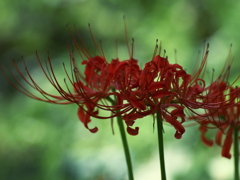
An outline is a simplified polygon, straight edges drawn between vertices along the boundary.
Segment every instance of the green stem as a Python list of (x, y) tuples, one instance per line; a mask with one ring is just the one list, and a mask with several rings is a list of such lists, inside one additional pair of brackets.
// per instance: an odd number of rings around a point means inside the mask
[(163, 133), (163, 127), (162, 118), (159, 111), (158, 113), (157, 111), (157, 122), (158, 138), (159, 154), (160, 162), (161, 178), (162, 180), (166, 180), (165, 164), (164, 155), (164, 148)]
[[(129, 180), (134, 180), (132, 165), (130, 153), (128, 145), (126, 136), (124, 126), (123, 121), (121, 117), (117, 116), (117, 120), (120, 132), (123, 145), (126, 161), (128, 170), (128, 174)], [(114, 100), (109, 97), (105, 98), (114, 105), (117, 103)], [(115, 89), (112, 89), (113, 92), (115, 92)]]
[(239, 180), (239, 145), (238, 132), (238, 128), (236, 125), (234, 128), (234, 169), (235, 167), (234, 178), (235, 180)]
[(124, 127), (122, 118), (121, 117), (117, 117), (118, 124), (120, 132), (123, 145), (124, 149), (125, 155), (128, 171), (129, 180), (134, 180), (133, 173), (131, 158), (129, 149), (126, 136)]

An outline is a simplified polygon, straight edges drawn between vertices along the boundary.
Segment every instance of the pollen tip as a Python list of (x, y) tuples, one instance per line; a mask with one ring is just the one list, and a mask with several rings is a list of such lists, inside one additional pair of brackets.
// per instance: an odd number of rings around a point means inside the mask
[(88, 25), (89, 29), (91, 25), (90, 24), (89, 22)]
[(126, 19), (126, 15), (123, 15), (123, 19), (125, 20)]
[(67, 23), (66, 26), (67, 28), (69, 25), (69, 23)]
[(210, 44), (208, 42), (207, 45), (207, 49), (209, 49)]

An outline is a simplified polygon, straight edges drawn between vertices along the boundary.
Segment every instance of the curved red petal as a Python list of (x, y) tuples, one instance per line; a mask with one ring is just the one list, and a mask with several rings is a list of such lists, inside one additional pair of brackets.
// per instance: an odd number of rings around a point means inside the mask
[(176, 93), (167, 91), (165, 90), (159, 90), (155, 92), (152, 96), (152, 98), (161, 98), (167, 96), (176, 95)]
[(222, 147), (222, 156), (227, 158), (230, 159), (231, 157), (230, 151), (232, 144), (233, 140), (232, 135), (233, 137), (233, 128), (231, 127), (228, 131), (226, 137), (224, 141), (224, 143)]
[(148, 90), (149, 92), (154, 91), (161, 88), (165, 88), (166, 87), (165, 82), (152, 82), (150, 86), (149, 85)]
[(136, 108), (141, 110), (145, 110), (146, 108), (146, 106), (143, 101), (140, 100), (140, 101), (130, 97), (129, 100), (132, 105)]
[(216, 133), (216, 136), (215, 141), (217, 145), (221, 146), (222, 144), (222, 139), (223, 131), (221, 129), (217, 131), (219, 132)]
[(139, 127), (135, 127), (134, 129), (128, 126), (127, 129), (128, 134), (133, 135), (133, 136), (137, 135), (139, 131)]
[(201, 132), (201, 139), (204, 144), (211, 147), (212, 145), (213, 147), (214, 142), (213, 144), (213, 140), (211, 140), (205, 137), (207, 131), (207, 127), (205, 127), (205, 125), (201, 126), (199, 129)]
[(95, 133), (99, 130), (98, 129), (97, 127), (91, 128), (88, 127), (88, 123), (91, 122), (90, 117), (90, 115), (85, 112), (80, 106), (78, 109), (78, 116), (80, 121), (84, 124), (85, 128), (87, 128), (90, 132)]

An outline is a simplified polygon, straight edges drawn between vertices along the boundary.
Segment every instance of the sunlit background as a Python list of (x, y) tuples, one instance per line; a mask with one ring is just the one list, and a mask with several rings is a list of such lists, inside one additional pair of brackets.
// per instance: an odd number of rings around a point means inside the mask
[[(162, 46), (167, 52), (170, 62), (179, 62), (190, 74), (197, 60), (198, 52), (202, 51), (205, 40), (210, 43), (210, 52), (206, 76), (212, 77), (212, 68), (215, 68), (216, 73), (220, 71), (230, 50), (230, 44), (234, 44), (232, 50), (235, 61), (232, 67), (230, 82), (239, 74), (240, 42), (240, 2), (231, 0), (219, 2), (218, 0), (206, 1), (191, 0), (176, 1), (138, 0), (140, 1), (117, 0), (44, 0), (38, 1), (0, 0), (0, 59), (2, 67), (6, 69), (5, 63), (11, 66), (11, 59), (14, 59), (24, 72), (21, 60), (23, 56), (28, 65), (28, 69), (42, 88), (51, 93), (55, 92), (44, 77), (37, 62), (36, 50), (43, 61), (47, 59), (47, 54), (49, 50), (59, 82), (63, 82), (65, 76), (62, 65), (63, 62), (67, 63), (69, 59), (68, 48), (72, 43), (66, 24), (73, 29), (76, 25), (84, 42), (93, 55), (98, 55), (89, 33), (88, 24), (89, 22), (97, 42), (102, 41), (105, 54), (109, 61), (117, 56), (123, 59), (128, 58), (124, 28), (123, 15), (126, 16), (127, 31), (129, 42), (133, 36), (135, 45), (134, 56), (142, 65), (152, 57), (156, 39), (162, 42)], [(121, 141), (117, 125), (114, 124), (115, 135), (112, 135), (110, 120), (94, 120), (90, 126), (99, 126), (99, 132), (92, 134), (81, 124), (76, 115), (77, 105), (54, 105), (36, 101), (28, 98), (13, 88), (1, 74), (0, 76), (0, 179), (7, 180), (121, 180), (127, 180), (127, 173)], [(180, 140), (174, 139), (174, 129), (166, 124), (164, 133), (167, 176), (171, 180), (231, 180), (233, 176), (233, 160), (221, 157), (221, 148), (216, 146), (209, 148), (202, 144), (197, 126), (187, 127), (186, 132)], [(136, 126), (140, 127), (139, 136), (128, 136), (129, 143), (133, 161), (135, 180), (155, 180), (160, 179), (157, 140), (157, 134), (153, 129), (153, 122), (152, 117), (136, 120)], [(119, 42), (117, 51), (114, 45)], [(174, 50), (178, 50), (176, 59)]]

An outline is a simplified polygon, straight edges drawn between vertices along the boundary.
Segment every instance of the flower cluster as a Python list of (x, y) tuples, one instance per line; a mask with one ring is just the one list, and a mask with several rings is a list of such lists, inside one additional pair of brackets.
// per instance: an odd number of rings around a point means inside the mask
[[(103, 52), (99, 50), (99, 56), (92, 56), (81, 41), (79, 43), (73, 35), (74, 44), (78, 52), (83, 59), (81, 63), (85, 68), (83, 75), (72, 51), (70, 51), (70, 62), (71, 68), (69, 73), (64, 64), (64, 68), (67, 77), (64, 81), (66, 86), (62, 87), (58, 81), (49, 56), (45, 69), (38, 55), (37, 58), (40, 66), (47, 79), (58, 92), (58, 95), (51, 94), (42, 89), (35, 81), (28, 70), (26, 63), (24, 61), (25, 69), (28, 77), (27, 79), (17, 65), (13, 62), (14, 67), (25, 82), (31, 87), (40, 93), (42, 97), (36, 96), (17, 79), (10, 68), (8, 68), (14, 79), (9, 78), (6, 72), (2, 69), (5, 75), (13, 86), (26, 95), (34, 99), (55, 104), (72, 104), (74, 103), (78, 105), (78, 116), (80, 120), (89, 131), (93, 133), (98, 131), (97, 127), (88, 127), (92, 117), (103, 119), (107, 119), (115, 117), (121, 117), (127, 126), (127, 132), (131, 135), (137, 135), (140, 127), (132, 127), (137, 119), (150, 115), (154, 115), (159, 112), (161, 121), (168, 123), (176, 129), (175, 138), (180, 139), (185, 131), (183, 124), (187, 119), (193, 119), (200, 124), (200, 130), (202, 134), (202, 141), (209, 146), (213, 146), (213, 141), (208, 139), (205, 135), (208, 129), (213, 127), (218, 129), (216, 137), (216, 143), (222, 146), (222, 135), (226, 134), (225, 140), (224, 138), (222, 155), (230, 159), (229, 150), (232, 144), (233, 128), (240, 128), (239, 121), (240, 109), (239, 100), (240, 90), (232, 85), (228, 85), (227, 78), (229, 72), (229, 68), (225, 68), (219, 77), (208, 86), (203, 78), (204, 71), (208, 54), (208, 46), (207, 46), (199, 67), (196, 69), (194, 74), (189, 74), (177, 63), (171, 64), (166, 56), (161, 57), (157, 43), (152, 59), (141, 68), (131, 52), (128, 59), (121, 61), (117, 58), (107, 62)], [(98, 115), (101, 110), (109, 112), (109, 115)], [(195, 111), (200, 108), (206, 113), (200, 114)], [(188, 118), (186, 112), (190, 112), (191, 116)], [(227, 67), (230, 67), (231, 63), (230, 61)]]
[[(233, 142), (234, 130), (235, 129), (237, 133), (240, 129), (240, 123), (239, 125), (240, 112), (239, 105), (240, 89), (236, 86), (233, 85), (239, 80), (239, 77), (231, 84), (228, 83), (228, 78), (230, 71), (232, 60), (229, 55), (225, 64), (219, 76), (216, 80), (211, 82), (209, 86), (205, 87), (203, 92), (204, 96), (202, 96), (201, 104), (200, 108), (204, 109), (204, 113), (200, 114), (196, 114), (187, 118), (193, 119), (200, 124), (199, 129), (201, 133), (201, 138), (202, 142), (208, 146), (213, 146), (214, 141), (208, 138), (207, 135), (208, 130), (212, 131), (213, 129), (217, 129), (215, 141), (217, 145), (222, 146), (222, 156), (227, 158), (231, 158), (230, 150)], [(222, 137), (225, 136), (225, 138)]]
[[(217, 129), (215, 140), (216, 144), (222, 147), (222, 156), (227, 158), (231, 158), (230, 150), (233, 142), (234, 130), (239, 131), (240, 129), (240, 120), (239, 122), (240, 114), (240, 105), (239, 101), (240, 89), (237, 87), (228, 86), (225, 81), (221, 81), (213, 84), (209, 87), (208, 92), (209, 92), (208, 99), (213, 101), (217, 104), (219, 104), (219, 107), (212, 108), (206, 109), (205, 113), (194, 117), (195, 121), (196, 119), (200, 125), (199, 129), (201, 133), (201, 138), (204, 144), (208, 146), (213, 146), (214, 141), (208, 138), (206, 134), (208, 130)], [(225, 138), (222, 137), (225, 136)]]

